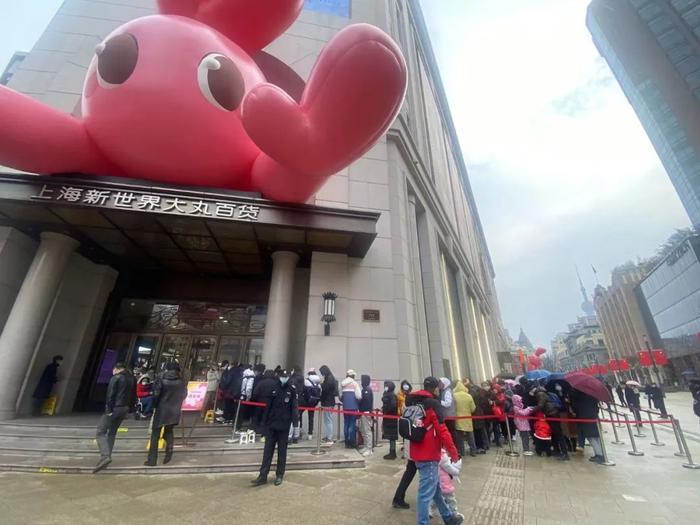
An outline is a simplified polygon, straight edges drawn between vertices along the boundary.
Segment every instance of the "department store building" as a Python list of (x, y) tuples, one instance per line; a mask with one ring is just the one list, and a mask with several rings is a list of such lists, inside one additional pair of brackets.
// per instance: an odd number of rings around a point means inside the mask
[[(44, 176), (0, 170), (0, 420), (28, 413), (35, 384), (53, 354), (65, 356), (56, 388), (58, 414), (100, 409), (114, 362), (122, 359), (134, 368), (159, 367), (171, 359), (181, 363), (189, 379), (201, 379), (209, 362), (222, 361), (308, 367), (327, 365), (340, 377), (350, 367), (380, 382), (387, 379), (419, 382), (427, 374), (480, 381), (499, 373), (496, 352), (506, 351), (490, 256), (424, 21), (416, 0), (308, 0), (305, 10), (291, 28), (264, 51), (290, 65), (301, 79), (306, 79), (323, 45), (339, 30), (350, 23), (369, 22), (389, 32), (404, 50), (410, 74), (407, 98), (399, 117), (381, 141), (358, 161), (334, 176), (306, 205), (288, 205), (266, 200), (255, 194), (191, 187), (176, 187), (140, 180), (107, 178), (94, 174)], [(84, 75), (99, 42), (125, 21), (154, 13), (154, 0), (66, 0), (28, 55), (14, 67), (8, 86), (61, 110), (78, 114)], [(321, 319), (333, 309), (334, 318)]]

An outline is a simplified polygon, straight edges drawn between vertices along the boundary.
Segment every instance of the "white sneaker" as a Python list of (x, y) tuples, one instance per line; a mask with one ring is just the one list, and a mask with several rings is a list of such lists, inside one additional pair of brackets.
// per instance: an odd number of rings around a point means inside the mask
[(373, 451), (370, 449), (363, 449), (361, 452), (361, 453), (364, 457), (368, 457), (373, 455)]
[(523, 452), (523, 455), (526, 456), (533, 456), (534, 454), (534, 453), (530, 451)]
[(309, 434), (307, 437), (307, 438), (309, 441), (313, 440), (313, 435)]

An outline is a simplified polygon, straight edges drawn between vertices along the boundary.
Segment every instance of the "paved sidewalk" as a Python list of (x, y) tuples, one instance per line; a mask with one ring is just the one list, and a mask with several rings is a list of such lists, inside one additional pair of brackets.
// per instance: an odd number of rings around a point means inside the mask
[[(170, 523), (225, 524), (263, 521), (271, 525), (299, 524), (321, 520), (329, 524), (414, 524), (416, 518), (413, 509), (406, 511), (393, 510), (389, 505), (403, 468), (402, 462), (381, 460), (386, 447), (380, 447), (365, 469), (304, 472), (289, 472), (283, 487), (267, 486), (255, 489), (250, 487), (251, 474), (198, 475), (139, 477), (131, 476), (85, 476), (0, 473), (0, 521), (4, 524), (137, 524)], [(500, 453), (465, 459), (462, 483), (457, 485), (458, 503), (469, 525), (552, 525), (556, 524), (601, 525), (693, 525), (698, 523), (700, 472), (683, 469), (668, 447), (661, 451), (650, 451), (643, 457), (628, 456), (626, 445), (608, 447), (618, 466), (605, 467), (592, 464), (579, 454), (566, 463), (547, 458), (527, 457), (509, 458)], [(409, 491), (408, 502), (415, 504), (416, 479)]]

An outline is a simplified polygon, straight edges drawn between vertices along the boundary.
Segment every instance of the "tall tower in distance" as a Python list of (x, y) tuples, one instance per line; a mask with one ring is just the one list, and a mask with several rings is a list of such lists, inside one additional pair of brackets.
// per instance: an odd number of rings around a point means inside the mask
[(586, 289), (582, 281), (578, 268), (576, 266), (576, 272), (580, 286), (580, 290), (582, 295), (583, 301), (581, 305), (582, 310), (586, 316), (595, 316), (595, 308), (592, 302), (589, 300)]
[(700, 39), (700, 0), (593, 0), (588, 7), (587, 26), (600, 53), (605, 58), (646, 131), (680, 198), (693, 225), (700, 226)]

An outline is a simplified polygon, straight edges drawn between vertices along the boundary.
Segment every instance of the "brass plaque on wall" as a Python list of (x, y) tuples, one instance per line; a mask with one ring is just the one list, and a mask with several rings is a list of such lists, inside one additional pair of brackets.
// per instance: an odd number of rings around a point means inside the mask
[(366, 322), (380, 322), (380, 310), (369, 309), (365, 309), (364, 311), (363, 309), (363, 321)]

